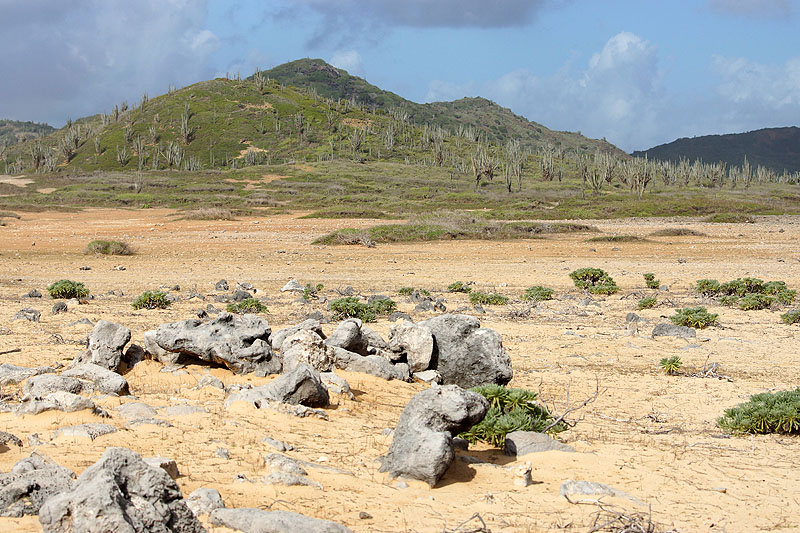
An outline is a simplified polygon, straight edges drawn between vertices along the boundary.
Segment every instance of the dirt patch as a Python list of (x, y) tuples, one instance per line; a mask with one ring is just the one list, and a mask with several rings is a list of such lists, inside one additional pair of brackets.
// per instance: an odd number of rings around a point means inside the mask
[(0, 175), (0, 183), (12, 185), (20, 188), (24, 188), (28, 185), (35, 182), (31, 179), (25, 178), (24, 175), (14, 177), (6, 175)]
[(51, 193), (56, 191), (58, 189), (54, 188), (39, 188), (41, 189), (37, 189), (37, 192), (41, 194), (51, 194)]
[(354, 128), (365, 129), (372, 125), (373, 121), (369, 120), (346, 118), (341, 121), (343, 124)]
[(268, 110), (273, 108), (272, 104), (268, 102), (265, 102), (261, 104), (246, 104), (245, 107), (247, 109), (253, 109)]

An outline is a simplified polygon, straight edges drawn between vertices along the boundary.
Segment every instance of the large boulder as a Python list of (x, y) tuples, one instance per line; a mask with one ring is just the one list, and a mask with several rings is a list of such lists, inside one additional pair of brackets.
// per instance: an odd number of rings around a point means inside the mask
[(281, 351), (284, 340), (288, 337), (301, 330), (307, 330), (312, 331), (318, 335), (323, 341), (326, 337), (319, 321), (314, 319), (309, 318), (300, 323), (290, 327), (279, 330), (273, 333), (270, 338), (272, 347), (274, 351)]
[(83, 388), (92, 388), (96, 391), (106, 394), (128, 395), (130, 393), (128, 383), (122, 376), (103, 367), (92, 363), (88, 363), (69, 369), (61, 374), (62, 377), (75, 378), (91, 382), (91, 386)]
[(669, 336), (687, 339), (696, 338), (696, 330), (690, 327), (677, 325), (669, 323), (658, 323), (653, 329), (651, 335), (652, 338), (663, 336)]
[(355, 318), (350, 318), (341, 322), (334, 332), (325, 341), (329, 346), (336, 347), (362, 355), (368, 355), (369, 346), (367, 341), (362, 335), (362, 320)]
[(444, 384), (455, 384), (464, 388), (468, 388), (487, 383), (506, 384), (511, 380), (513, 375), (510, 358), (503, 347), (500, 335), (494, 330), (480, 327), (479, 321), (475, 318), (467, 315), (453, 314), (445, 314), (423, 321), (420, 325), (429, 328), (434, 338), (434, 348), (431, 368), (438, 370)]
[(137, 454), (125, 448), (110, 447), (106, 449), (99, 461), (85, 470), (69, 491), (65, 491), (48, 499), (39, 511), (39, 520), (45, 531), (56, 533), (80, 532), (159, 533), (175, 532), (186, 533), (199, 533), (205, 530), (187, 505), (178, 486), (163, 469), (151, 467)]
[(186, 498), (187, 505), (196, 516), (209, 513), (216, 509), (225, 508), (225, 505), (220, 494), (216, 489), (203, 487), (195, 490)]
[(410, 370), (415, 373), (427, 370), (430, 366), (433, 354), (434, 344), (433, 336), (430, 328), (423, 325), (418, 325), (404, 319), (403, 321), (391, 327), (389, 335), (389, 347), (392, 351), (404, 354), (409, 366)]
[(178, 360), (188, 357), (224, 365), (237, 374), (253, 373), (258, 376), (280, 373), (282, 367), (280, 359), (274, 356), (270, 343), (271, 329), (265, 320), (252, 314), (238, 315), (223, 312), (215, 319), (205, 322), (196, 319), (173, 323), (163, 324), (157, 328), (153, 340), (163, 351), (182, 355)]
[(0, 386), (19, 383), (33, 376), (45, 373), (52, 373), (56, 370), (51, 366), (34, 367), (25, 367), (2, 362), (0, 365)]
[(212, 511), (209, 516), (210, 523), (215, 526), (222, 526), (246, 533), (353, 533), (349, 528), (328, 520), (317, 519), (293, 512), (283, 511), (265, 511), (260, 509), (250, 508), (230, 509), (220, 508)]
[(328, 392), (317, 371), (305, 363), (300, 363), (291, 371), (281, 375), (267, 384), (233, 394), (227, 398), (225, 403), (226, 407), (237, 401), (243, 401), (251, 403), (260, 409), (260, 403), (265, 400), (304, 405), (313, 407), (318, 406), (326, 406), (329, 402)]
[(75, 412), (83, 410), (91, 410), (96, 415), (107, 417), (108, 413), (104, 410), (100, 408), (89, 398), (76, 394), (64, 391), (58, 391), (45, 395), (44, 397), (22, 402), (16, 409), (16, 414), (30, 414), (35, 415), (46, 411), (55, 410), (66, 412)]
[(453, 435), (463, 432), (482, 420), (489, 407), (487, 400), (480, 394), (462, 389), (454, 384), (441, 387), (436, 386), (416, 394), (409, 402), (401, 414), (394, 432), (393, 441), (387, 454), (383, 459), (380, 472), (388, 472), (392, 477), (401, 476), (424, 481), (433, 487), (444, 474), (454, 459)]
[(33, 452), (30, 456), (17, 462), (8, 473), (0, 474), (0, 516), (9, 517), (18, 517), (38, 514), (43, 503), (51, 497), (70, 490), (76, 475), (69, 470), (58, 465), (46, 456)]
[(75, 358), (72, 367), (88, 363), (93, 363), (114, 372), (118, 372), (123, 362), (123, 350), (125, 346), (131, 339), (131, 331), (127, 327), (116, 324), (106, 320), (99, 320), (89, 335), (89, 346), (86, 352)]
[(22, 391), (21, 400), (26, 401), (42, 397), (55, 392), (62, 391), (74, 394), (79, 394), (84, 389), (84, 382), (74, 377), (61, 376), (54, 374), (42, 374), (33, 376), (26, 381)]
[(299, 364), (306, 363), (320, 372), (329, 372), (334, 365), (334, 355), (322, 338), (314, 330), (301, 329), (286, 337), (282, 343), (281, 354), (284, 372), (292, 370)]
[(378, 355), (371, 355), (363, 356), (341, 348), (331, 346), (330, 348), (333, 354), (336, 368), (348, 371), (365, 373), (388, 380), (396, 379), (403, 381), (407, 381), (410, 376), (408, 365), (404, 363), (393, 364), (390, 360)]

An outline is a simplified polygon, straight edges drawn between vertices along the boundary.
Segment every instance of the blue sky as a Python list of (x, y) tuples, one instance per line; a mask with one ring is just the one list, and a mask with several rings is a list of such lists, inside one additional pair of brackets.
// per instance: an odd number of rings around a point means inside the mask
[(301, 57), (319, 57), (417, 103), (481, 95), (552, 129), (577, 131), (594, 138), (604, 137), (629, 152), (687, 136), (745, 131), (766, 127), (800, 125), (800, 0), (492, 0), (71, 0), (0, 0), (0, 118), (42, 121), (57, 125), (76, 117), (108, 110), (123, 100), (137, 102), (144, 91), (153, 96), (165, 92), (170, 83), (182, 86), (227, 73), (249, 75), (257, 68), (267, 68)]

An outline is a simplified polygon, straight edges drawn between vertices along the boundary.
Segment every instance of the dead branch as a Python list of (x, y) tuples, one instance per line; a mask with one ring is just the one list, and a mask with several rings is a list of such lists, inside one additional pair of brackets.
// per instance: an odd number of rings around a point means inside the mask
[[(479, 513), (474, 513), (470, 518), (458, 525), (455, 529), (448, 531), (444, 529), (444, 533), (489, 533), (490, 531), (487, 527), (485, 522), (482, 518)], [(481, 526), (468, 527), (468, 524), (476, 519), (479, 523), (480, 521)]]
[(0, 352), (0, 355), (5, 355), (7, 354), (20, 352), (22, 351), (21, 348), (16, 348), (9, 350)]
[[(594, 402), (598, 397), (600, 393), (599, 384), (599, 378), (596, 378), (596, 388), (594, 393), (574, 407), (570, 407), (570, 387), (567, 387), (566, 393), (566, 397), (563, 412), (559, 415), (555, 417), (553, 422), (543, 429), (542, 433), (545, 433), (560, 423), (564, 423), (569, 427), (574, 427), (578, 421), (571, 421), (566, 419), (567, 415), (581, 409), (587, 405)], [(554, 414), (555, 410), (551, 410), (551, 414)]]

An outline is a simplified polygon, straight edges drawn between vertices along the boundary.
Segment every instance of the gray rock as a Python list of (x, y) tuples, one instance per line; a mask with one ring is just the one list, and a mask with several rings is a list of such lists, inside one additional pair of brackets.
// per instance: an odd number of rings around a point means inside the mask
[(628, 312), (630, 313), (627, 313), (625, 321), (626, 323), (637, 322), (640, 320), (640, 316), (637, 314), (633, 312)]
[(71, 490), (75, 474), (69, 470), (58, 465), (49, 458), (34, 451), (30, 456), (17, 462), (8, 473), (0, 474), (0, 516), (7, 517), (19, 517), (38, 514), (43, 503), (52, 496)]
[(237, 290), (247, 291), (249, 292), (250, 291), (255, 292), (255, 288), (254, 287), (251, 283), (247, 282), (237, 282), (237, 287), (236, 285)]
[(414, 311), (416, 313), (430, 312), (434, 311), (434, 304), (428, 300), (424, 300), (415, 306)]
[(12, 322), (18, 320), (25, 320), (39, 323), (41, 314), (38, 310), (31, 308), (23, 308), (15, 314), (11, 320)]
[(301, 514), (284, 511), (267, 511), (251, 508), (229, 509), (220, 508), (211, 512), (208, 519), (212, 525), (225, 527), (246, 533), (353, 533), (350, 529), (331, 521), (312, 518)]
[(180, 475), (177, 464), (176, 464), (175, 460), (159, 456), (154, 457), (147, 457), (143, 459), (149, 466), (162, 469), (173, 479), (177, 479)]
[(76, 358), (72, 363), (73, 367), (88, 363), (93, 363), (114, 372), (119, 372), (123, 357), (123, 349), (130, 340), (132, 334), (128, 328), (105, 320), (99, 320), (89, 335), (89, 347), (88, 351)]
[(201, 389), (205, 387), (210, 387), (217, 388), (222, 390), (226, 389), (224, 383), (218, 378), (209, 374), (205, 374), (198, 382), (196, 388)]
[[(330, 321), (322, 312), (318, 311), (314, 311), (308, 315), (307, 314), (306, 320), (315, 320), (322, 324), (323, 323), (329, 323)], [(327, 302), (327, 298), (321, 297), (319, 302)]]
[(668, 336), (677, 337), (685, 339), (696, 338), (696, 332), (694, 328), (666, 323), (659, 323), (654, 328), (651, 334), (652, 338), (663, 336)]
[(329, 338), (325, 340), (326, 344), (333, 347), (337, 347), (364, 356), (369, 354), (369, 345), (361, 335), (362, 321), (356, 318), (343, 320)]
[(130, 369), (140, 362), (144, 360), (145, 354), (144, 348), (136, 344), (131, 344), (128, 348), (123, 355), (122, 361), (128, 369)]
[(166, 364), (171, 364), (175, 363), (182, 358), (182, 354), (179, 352), (169, 352), (160, 347), (156, 341), (156, 330), (145, 331), (143, 335), (144, 341), (144, 349), (145, 353), (150, 355), (153, 359)]
[(99, 461), (85, 470), (69, 492), (63, 492), (47, 500), (40, 510), (39, 519), (45, 531), (55, 533), (79, 532), (174, 533), (199, 533), (205, 530), (187, 505), (177, 484), (163, 470), (149, 466), (139, 455), (125, 448), (106, 448)]
[(299, 331), (304, 330), (314, 331), (323, 341), (326, 337), (318, 320), (309, 318), (300, 323), (290, 327), (279, 330), (273, 333), (270, 338), (272, 347), (274, 351), (281, 351), (284, 340), (288, 337)]
[(126, 419), (134, 419), (149, 418), (154, 416), (158, 413), (154, 408), (147, 404), (140, 402), (128, 402), (116, 408), (120, 416)]
[(530, 431), (515, 431), (507, 434), (505, 444), (505, 454), (512, 456), (522, 456), (530, 453), (534, 453), (557, 450), (555, 451), (575, 452), (574, 448), (551, 438), (547, 434)]
[(274, 448), (280, 452), (289, 451), (293, 450), (294, 447), (281, 441), (274, 439), (270, 437), (265, 437), (260, 441)]
[(56, 370), (52, 367), (47, 366), (37, 367), (25, 367), (2, 362), (0, 365), (0, 386), (19, 383), (33, 376), (48, 373), (52, 373)]
[(437, 299), (434, 303), (434, 309), (435, 311), (444, 313), (447, 309), (445, 305), (444, 300), (440, 298), (441, 299)]
[(42, 374), (33, 376), (26, 381), (22, 391), (21, 399), (24, 401), (43, 397), (48, 394), (59, 391), (63, 391), (75, 394), (78, 394), (83, 391), (84, 383), (78, 379), (73, 377), (61, 376), (53, 374)]
[(216, 509), (226, 508), (220, 494), (216, 489), (210, 488), (199, 488), (189, 494), (186, 499), (186, 503), (190, 510), (197, 516), (207, 514)]
[(68, 311), (68, 307), (66, 303), (62, 301), (59, 301), (54, 304), (51, 309), (51, 314), (56, 315), (61, 313), (65, 313)]
[(86, 318), (82, 318), (80, 319), (72, 322), (68, 324), (66, 324), (70, 327), (72, 327), (80, 325), (85, 325), (92, 326), (92, 328), (95, 324), (90, 320)]
[(219, 447), (215, 452), (215, 456), (228, 460), (231, 458), (230, 453), (228, 449), (223, 447)]
[(610, 496), (615, 497), (628, 499), (644, 506), (644, 502), (629, 494), (604, 484), (596, 482), (567, 480), (563, 482), (560, 488), (560, 495), (568, 499), (572, 495)]
[(321, 380), (318, 372), (308, 365), (301, 363), (290, 372), (280, 375), (268, 384), (239, 392), (228, 397), (225, 402), (226, 407), (237, 401), (243, 401), (252, 403), (260, 409), (262, 400), (270, 400), (293, 404), (299, 404), (307, 406), (326, 406), (329, 402), (328, 392)]
[(229, 285), (227, 281), (228, 280), (222, 279), (215, 284), (215, 289), (219, 291), (228, 291), (229, 289)]
[(411, 321), (411, 317), (406, 313), (398, 311), (394, 311), (396, 312), (391, 313), (388, 318), (389, 321), (394, 322), (398, 320), (404, 320)]
[(240, 302), (247, 299), (252, 298), (252, 294), (246, 291), (242, 290), (238, 290), (233, 293), (232, 298), (233, 302)]
[(117, 431), (115, 427), (108, 424), (98, 423), (92, 423), (88, 424), (83, 424), (72, 426), (68, 426), (60, 428), (54, 433), (54, 438), (58, 438), (59, 436), (72, 437), (78, 437), (89, 438), (90, 440), (94, 440), (100, 436), (113, 433)]
[(326, 386), (330, 392), (347, 396), (351, 400), (355, 400), (355, 397), (347, 381), (333, 372), (321, 372), (320, 377), (322, 381)]
[(435, 341), (433, 359), (437, 364), (430, 366), (438, 371), (444, 384), (455, 384), (467, 389), (485, 383), (507, 384), (513, 376), (510, 358), (503, 347), (500, 335), (496, 331), (480, 327), (480, 323), (476, 318), (466, 315), (446, 314), (423, 321), (420, 325), (430, 328)]
[(356, 353), (351, 352), (341, 348), (332, 347), (335, 359), (335, 366), (340, 369), (353, 372), (360, 372), (368, 374), (388, 380), (397, 379), (403, 381), (407, 381), (410, 375), (408, 367), (405, 363), (393, 364), (385, 358), (378, 355), (372, 355), (362, 356)]
[(62, 391), (58, 391), (46, 395), (40, 399), (34, 399), (21, 403), (16, 410), (16, 414), (30, 414), (35, 415), (46, 411), (55, 410), (66, 412), (75, 412), (88, 409), (100, 416), (109, 417), (108, 413), (96, 406), (94, 402), (88, 398), (68, 392)]
[(31, 289), (27, 294), (22, 297), (26, 298), (42, 298), (42, 293), (36, 289)]
[(478, 393), (464, 390), (454, 384), (441, 387), (433, 387), (416, 394), (409, 402), (401, 414), (395, 430), (393, 441), (387, 454), (383, 459), (380, 471), (387, 472), (394, 477), (401, 476), (424, 481), (433, 487), (447, 470), (454, 458), (452, 436), (467, 430), (483, 418), (489, 407), (487, 400)]
[(22, 442), (19, 438), (12, 434), (4, 431), (0, 431), (0, 446), (7, 446), (9, 443), (20, 447), (24, 446)]
[(334, 364), (334, 355), (319, 335), (312, 330), (302, 329), (290, 335), (282, 342), (281, 352), (284, 372), (290, 371), (303, 362), (320, 372), (329, 372)]
[(322, 489), (321, 483), (313, 480), (306, 476), (297, 475), (283, 472), (273, 472), (261, 477), (259, 481), (265, 484), (291, 486), (309, 486)]
[(304, 288), (296, 279), (292, 278), (289, 282), (287, 282), (280, 292), (288, 292), (292, 291), (303, 292)]
[(413, 379), (421, 381), (425, 383), (431, 384), (435, 383), (440, 384), (442, 380), (440, 374), (435, 370), (427, 370), (420, 372), (414, 372), (412, 375)]
[(145, 425), (151, 425), (161, 427), (170, 428), (174, 427), (171, 423), (165, 420), (156, 418), (149, 417), (147, 418), (136, 418), (129, 421), (125, 423), (125, 428), (130, 429)]
[(434, 346), (433, 336), (431, 330), (427, 327), (423, 325), (418, 325), (408, 321), (403, 321), (390, 328), (389, 339), (389, 346), (392, 351), (405, 354), (411, 372), (415, 373), (427, 370), (431, 362)]
[(367, 354), (377, 353), (390, 350), (389, 344), (376, 332), (367, 326), (362, 325), (361, 332), (362, 341), (367, 345)]
[(98, 365), (91, 363), (87, 363), (70, 369), (61, 374), (62, 377), (77, 378), (91, 382), (91, 386), (83, 389), (91, 388), (105, 394), (130, 395), (128, 382), (123, 377), (118, 374)]
[(274, 356), (269, 341), (271, 330), (264, 319), (251, 314), (235, 315), (228, 313), (221, 313), (216, 319), (206, 322), (194, 319), (181, 322), (163, 324), (157, 329), (153, 339), (160, 348), (171, 353), (195, 358), (224, 365), (237, 374), (253, 373), (259, 377), (281, 372), (281, 359)]
[(299, 464), (299, 462), (287, 456), (277, 453), (270, 453), (264, 457), (265, 466), (272, 472), (279, 472), (301, 476), (307, 476), (308, 474), (306, 470)]
[(178, 405), (167, 407), (164, 411), (164, 416), (172, 417), (173, 416), (184, 416), (196, 414), (206, 414), (209, 412), (208, 409), (196, 406), (185, 404)]

